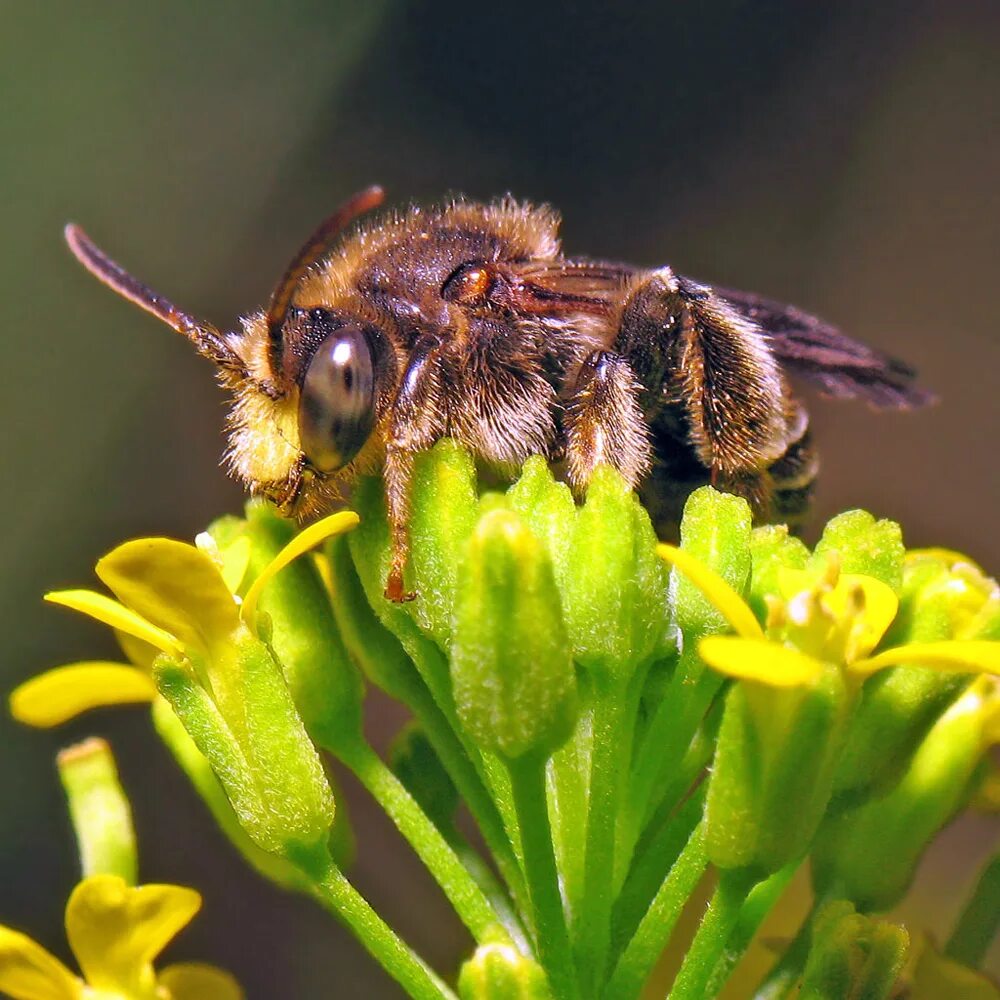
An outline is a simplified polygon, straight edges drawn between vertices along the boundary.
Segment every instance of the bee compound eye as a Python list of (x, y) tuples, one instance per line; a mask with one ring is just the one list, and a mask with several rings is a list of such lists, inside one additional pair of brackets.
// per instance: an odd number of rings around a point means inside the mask
[(373, 350), (368, 336), (359, 327), (347, 325), (329, 334), (319, 345), (308, 364), (302, 384), (298, 416), (300, 445), (310, 465), (320, 472), (329, 473), (337, 471), (353, 459), (369, 437), (374, 423), (375, 409), (375, 379)]

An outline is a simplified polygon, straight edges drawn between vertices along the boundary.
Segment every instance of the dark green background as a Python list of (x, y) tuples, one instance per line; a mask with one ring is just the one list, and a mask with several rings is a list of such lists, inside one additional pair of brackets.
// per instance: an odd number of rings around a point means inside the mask
[[(943, 400), (935, 410), (912, 415), (873, 415), (862, 407), (816, 403), (813, 409), (824, 461), (818, 517), (857, 504), (902, 520), (911, 544), (938, 543), (969, 550), (997, 572), (997, 251), (1000, 246), (1000, 21), (995, 4), (912, 2), (813, 4), (775, 2), (500, 4), (371, 2), (76, 4), (6, 4), (0, 49), (0, 194), (2, 241), (4, 545), (2, 582), (3, 688), (54, 663), (113, 652), (103, 630), (39, 602), (44, 589), (90, 583), (93, 560), (116, 541), (143, 532), (189, 537), (241, 497), (218, 468), (223, 410), (208, 368), (180, 338), (103, 290), (74, 263), (60, 242), (63, 222), (74, 218), (136, 273), (185, 307), (223, 324), (264, 300), (302, 236), (348, 192), (377, 180), (396, 200), (431, 199), (453, 190), (484, 197), (510, 192), (560, 207), (568, 250), (673, 267), (698, 277), (796, 302), (914, 363)], [(252, 997), (393, 996), (394, 990), (348, 938), (302, 901), (282, 896), (244, 875), (153, 737), (144, 712), (133, 710), (89, 718), (55, 734), (24, 731), (0, 716), (0, 921), (21, 925), (54, 946), (61, 941), (60, 906), (75, 876), (70, 837), (51, 761), (55, 748), (92, 731), (110, 734), (136, 807), (146, 880), (189, 882), (206, 892), (205, 912), (172, 954), (215, 959), (237, 971)], [(364, 839), (357, 881), (412, 942), (447, 970), (465, 944), (441, 901), (379, 823)], [(979, 819), (952, 833), (916, 892), (922, 915), (948, 918), (935, 894), (969, 875), (997, 827)]]

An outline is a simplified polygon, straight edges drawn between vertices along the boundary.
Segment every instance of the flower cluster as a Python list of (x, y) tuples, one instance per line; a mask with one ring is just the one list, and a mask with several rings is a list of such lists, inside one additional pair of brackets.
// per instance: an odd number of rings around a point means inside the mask
[[(988, 873), (941, 957), (928, 947), (907, 967), (907, 933), (874, 917), (903, 896), (927, 843), (955, 814), (996, 787), (987, 749), (1000, 738), (1000, 590), (966, 557), (944, 550), (905, 551), (898, 526), (855, 511), (832, 520), (813, 551), (780, 527), (752, 528), (747, 503), (704, 487), (688, 499), (678, 547), (658, 543), (645, 510), (612, 469), (599, 469), (581, 506), (541, 459), (530, 459), (506, 493), (480, 493), (471, 457), (447, 440), (422, 457), (415, 469), (407, 604), (391, 604), (382, 595), (391, 550), (380, 481), (360, 482), (351, 512), (334, 515), (299, 533), (262, 503), (216, 523), (193, 545), (158, 538), (125, 543), (99, 561), (96, 572), (111, 594), (68, 590), (48, 597), (114, 627), (129, 663), (83, 662), (49, 671), (13, 692), (12, 711), (27, 723), (49, 727), (98, 704), (149, 703), (159, 732), (233, 843), (257, 870), (284, 887), (307, 893), (339, 916), (412, 997), (448, 997), (454, 993), (372, 910), (345, 876), (350, 836), (321, 760), (328, 752), (353, 771), (388, 814), (440, 885), (475, 942), (456, 984), (464, 999), (638, 997), (705, 873), (716, 874), (715, 891), (670, 991), (674, 1000), (716, 996), (795, 871), (809, 859), (817, 904), (756, 995), (889, 996), (902, 976), (916, 997), (930, 983), (972, 977), (1000, 917), (998, 878)], [(370, 683), (407, 705), (413, 716), (386, 763), (365, 740), (362, 725), (364, 688)], [(142, 981), (185, 996), (150, 969), (155, 948), (130, 961)], [(454, 819), (461, 802), (476, 822), (488, 860), (464, 837)], [(127, 889), (119, 873), (100, 875), (102, 898), (169, 887)], [(0, 951), (0, 978), (17, 964), (10, 947)], [(91, 987), (91, 972), (71, 930), (71, 940)], [(22, 991), (27, 998), (81, 995)], [(146, 996), (132, 984), (114, 995)]]

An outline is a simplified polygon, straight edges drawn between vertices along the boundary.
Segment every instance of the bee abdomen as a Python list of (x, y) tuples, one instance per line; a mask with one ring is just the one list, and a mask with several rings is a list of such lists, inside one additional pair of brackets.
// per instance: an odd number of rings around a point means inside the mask
[(812, 437), (808, 427), (808, 420), (804, 415), (795, 429), (797, 433), (784, 452), (768, 469), (772, 487), (772, 513), (771, 520), (793, 524), (802, 519), (809, 507), (814, 486), (819, 470), (819, 459), (812, 442)]

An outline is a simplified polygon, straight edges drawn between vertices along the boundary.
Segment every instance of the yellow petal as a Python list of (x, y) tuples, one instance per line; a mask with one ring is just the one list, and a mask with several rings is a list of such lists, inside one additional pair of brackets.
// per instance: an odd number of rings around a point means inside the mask
[(779, 594), (786, 602), (791, 600), (797, 595), (806, 591), (813, 591), (823, 588), (824, 583), (829, 587), (835, 584), (836, 580), (839, 576), (839, 562), (835, 560), (826, 564), (828, 575), (833, 569), (834, 580), (832, 584), (814, 569), (802, 569), (786, 566), (779, 566), (776, 577)]
[(222, 558), (221, 572), (228, 589), (234, 594), (238, 591), (249, 565), (251, 554), (251, 546), (250, 539), (245, 536), (241, 536), (236, 539), (221, 552)]
[(48, 602), (76, 610), (116, 629), (148, 642), (161, 651), (176, 655), (182, 652), (182, 647), (172, 635), (154, 625), (129, 608), (105, 595), (90, 590), (80, 589), (46, 593), (44, 599)]
[(329, 538), (352, 529), (361, 521), (354, 511), (343, 511), (328, 516), (301, 531), (276, 555), (255, 580), (247, 592), (242, 604), (241, 613), (242, 620), (252, 627), (255, 619), (257, 601), (263, 589), (277, 573), (301, 555)]
[(864, 603), (853, 637), (856, 655), (863, 656), (872, 650), (882, 638), (895, 618), (899, 607), (899, 601), (894, 591), (885, 583), (870, 576), (858, 574), (842, 574), (837, 589), (843, 587), (848, 590), (860, 590), (863, 595)]
[(813, 683), (822, 673), (822, 663), (797, 650), (763, 639), (748, 639), (730, 636), (709, 636), (699, 642), (699, 654), (705, 662), (715, 669), (738, 679), (754, 681), (777, 687), (793, 687)]
[(166, 538), (146, 538), (123, 543), (97, 562), (96, 573), (122, 602), (156, 625), (176, 636), (183, 645), (209, 651), (217, 642), (226, 642), (239, 623), (237, 605), (220, 572), (210, 556), (190, 544)]
[(29, 937), (4, 926), (0, 926), (0, 991), (16, 1000), (80, 1000), (83, 994), (83, 984), (65, 965)]
[(151, 675), (153, 662), (160, 652), (157, 648), (146, 642), (119, 630), (115, 630), (115, 639), (127, 658), (134, 666)]
[(684, 574), (704, 595), (726, 620), (737, 634), (748, 639), (758, 639), (763, 637), (763, 630), (749, 607), (732, 587), (716, 573), (686, 552), (678, 547), (662, 543), (657, 546), (657, 554)]
[(152, 962), (169, 941), (190, 921), (201, 906), (200, 895), (192, 889), (169, 885), (148, 885), (130, 888), (121, 877), (109, 875), (95, 875), (81, 881), (71, 894), (66, 911), (66, 929), (70, 944), (89, 985), (99, 989), (140, 994), (151, 990), (153, 981)]
[(167, 991), (171, 1000), (243, 1000), (244, 994), (236, 979), (228, 972), (211, 965), (200, 963), (178, 963), (165, 968), (158, 974), (158, 984)]
[(857, 661), (849, 665), (852, 671), (863, 674), (869, 674), (885, 668), (904, 664), (960, 673), (985, 673), (1000, 676), (1000, 642), (984, 640), (950, 640), (930, 643), (914, 643), (892, 648), (867, 659)]
[(1000, 1000), (1000, 991), (986, 976), (938, 953), (933, 947), (927, 944), (922, 951), (917, 961), (909, 994), (910, 1000)]
[(210, 533), (201, 531), (195, 538), (195, 546), (210, 556), (219, 569), (228, 588), (233, 594), (237, 593), (250, 561), (251, 551), (250, 539), (244, 535), (237, 536), (223, 551)]
[(56, 726), (92, 708), (112, 705), (151, 702), (156, 694), (156, 689), (150, 677), (133, 666), (105, 661), (86, 661), (54, 668), (19, 685), (10, 696), (10, 712), (20, 722), (42, 728)]

